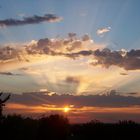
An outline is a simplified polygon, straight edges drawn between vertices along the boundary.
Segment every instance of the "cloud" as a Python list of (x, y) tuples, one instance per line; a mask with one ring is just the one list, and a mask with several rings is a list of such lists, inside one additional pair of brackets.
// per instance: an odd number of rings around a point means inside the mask
[(125, 53), (127, 54), (123, 55), (122, 56), (122, 51), (112, 51), (109, 49), (106, 48), (102, 50), (97, 50), (94, 52), (94, 56), (96, 60), (97, 61), (90, 64), (96, 66), (96, 65), (100, 65), (107, 68), (114, 65), (114, 66), (118, 66), (124, 68), (126, 70), (136, 70), (140, 69), (140, 50), (131, 50)]
[[(89, 60), (91, 65), (95, 66), (100, 65), (106, 68), (108, 68), (111, 66), (117, 66), (126, 70), (136, 70), (140, 69), (140, 50), (135, 50), (133, 49), (129, 51), (127, 51), (123, 49), (117, 51), (113, 51), (107, 48), (104, 48), (107, 46), (104, 44), (97, 44), (87, 35), (82, 36), (84, 37), (79, 38), (73, 33), (69, 33), (69, 37), (64, 39), (60, 38), (55, 38), (51, 39), (47, 38), (41, 39), (37, 41), (33, 40), (29, 43), (28, 44), (20, 45), (17, 47), (8, 46), (4, 46), (0, 48), (0, 65), (4, 68), (11, 63), (15, 63), (15, 61), (17, 65), (24, 63), (28, 64), (35, 63), (42, 60), (47, 61), (47, 57), (51, 55), (54, 59), (56, 58), (52, 56), (68, 57), (69, 58), (76, 59), (85, 58)], [(1, 69), (1, 71), (6, 71), (3, 69)], [(121, 73), (121, 75), (125, 75), (123, 74)]]
[(44, 16), (40, 16), (36, 15), (29, 17), (23, 17), (23, 18), (22, 20), (18, 19), (10, 19), (0, 20), (0, 27), (17, 26), (21, 25), (34, 24), (38, 24), (42, 22), (46, 22), (44, 21), (49, 22), (58, 22), (62, 20), (62, 17), (59, 17), (53, 14), (45, 14)]
[(126, 94), (130, 95), (134, 96), (132, 95), (138, 95), (138, 92), (131, 92)]
[(120, 75), (124, 75), (125, 76), (129, 74), (127, 73), (121, 72)]
[[(18, 45), (16, 48), (15, 46), (13, 47), (10, 45), (1, 47), (0, 50), (0, 61), (2, 62), (9, 61), (15, 59), (19, 60), (20, 61), (30, 61), (28, 58), (29, 54), (30, 56), (41, 55), (50, 55), (55, 56), (55, 55), (71, 57), (71, 55), (78, 55), (78, 53), (82, 53), (85, 55), (86, 55), (86, 51), (90, 49), (91, 50), (101, 47), (103, 47), (103, 45), (97, 44), (92, 41), (88, 35), (84, 35), (81, 39), (77, 39), (76, 34), (74, 33), (69, 33), (69, 37), (67, 38), (62, 39), (56, 38), (52, 39), (46, 38), (41, 39), (37, 41), (33, 40), (29, 43), (25, 45)], [(81, 51), (83, 52), (80, 52)]]
[[(129, 51), (126, 51), (124, 55), (124, 52), (122, 50), (118, 51), (111, 51), (110, 49), (106, 48), (105, 48), (101, 50), (97, 49), (98, 50), (82, 50), (78, 52), (74, 53), (69, 53), (63, 54), (68, 57), (74, 58), (74, 59), (79, 57), (80, 56), (84, 56), (82, 57), (88, 56), (92, 56), (93, 58), (93, 62), (89, 63), (94, 66), (100, 65), (106, 68), (109, 68), (111, 66), (117, 66), (125, 69), (126, 70), (139, 70), (140, 68), (140, 50), (133, 50), (133, 49)], [(122, 75), (127, 75), (129, 74), (123, 73), (119, 73)]]
[(71, 76), (67, 76), (69, 77), (66, 77), (65, 81), (68, 83), (77, 83), (77, 85), (80, 81), (81, 80), (77, 77)]
[[(80, 121), (85, 121), (95, 119), (107, 121), (117, 121), (121, 119), (132, 119), (136, 120), (140, 115), (139, 111), (140, 107), (140, 97), (124, 96), (120, 95), (115, 91), (114, 90), (109, 92), (104, 92), (104, 94), (100, 95), (75, 95), (77, 96), (66, 94), (61, 95), (55, 93), (50, 95), (51, 92), (47, 91), (39, 92), (34, 92), (19, 94), (12, 94), (11, 98), (8, 101), (5, 108), (4, 113), (7, 114), (11, 113), (11, 114), (15, 113), (17, 114), (30, 115), (34, 117), (44, 114), (48, 115), (50, 113), (60, 113), (60, 114), (64, 112), (64, 106), (69, 106), (70, 110), (68, 117), (70, 118), (70, 120), (75, 122)], [(125, 95), (128, 93), (124, 93)]]
[(102, 36), (103, 35), (111, 30), (111, 27), (104, 27), (106, 28), (102, 28), (98, 29), (96, 33), (98, 34), (96, 35)]
[(12, 94), (12, 96), (10, 100), (9, 99), (9, 103), (14, 103), (18, 104), (29, 105), (33, 106), (47, 104), (51, 105), (62, 106), (66, 103), (74, 105), (76, 107), (86, 107), (84, 106), (91, 107), (125, 107), (140, 106), (140, 97), (126, 96), (120, 95), (115, 91), (113, 90), (108, 93), (105, 92), (104, 94), (100, 95), (75, 95), (77, 96), (66, 94), (59, 95), (57, 94), (52, 94), (51, 96), (48, 94), (52, 92), (47, 91), (46, 94), (43, 90), (43, 92), (38, 92), (24, 93), (20, 95), (18, 94)]
[(18, 57), (18, 50), (17, 50), (14, 48), (7, 46), (6, 47), (0, 48), (0, 61), (2, 61), (10, 59), (17, 57)]
[(73, 53), (67, 53), (63, 54), (64, 56), (69, 57), (75, 59), (81, 56), (83, 57), (88, 56), (89, 56), (93, 55), (94, 51), (90, 50), (81, 50), (81, 51)]
[(67, 87), (68, 91), (66, 91), (72, 94), (78, 94), (83, 80), (82, 81), (82, 77), (78, 76), (67, 76), (64, 81), (64, 83), (67, 85), (68, 89)]
[(87, 34), (85, 34), (82, 38), (83, 41), (86, 41), (91, 40), (89, 35)]
[(11, 76), (21, 76), (21, 74), (17, 74), (10, 72), (0, 72), (0, 75), (4, 75)]

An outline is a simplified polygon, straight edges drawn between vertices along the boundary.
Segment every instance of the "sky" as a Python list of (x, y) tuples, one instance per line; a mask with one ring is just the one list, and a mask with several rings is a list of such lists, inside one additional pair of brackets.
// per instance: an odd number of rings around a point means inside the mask
[[(113, 113), (117, 113), (117, 110), (121, 115), (122, 107), (126, 114), (130, 111), (129, 120), (133, 114), (133, 117), (136, 121), (140, 114), (138, 102), (133, 103), (133, 99), (139, 101), (140, 95), (140, 32), (140, 17), (139, 0), (83, 0), (32, 0), (28, 1), (10, 0), (0, 0), (0, 90), (6, 92), (11, 92), (13, 93), (13, 100), (9, 101), (9, 108), (16, 111), (16, 107), (22, 109), (25, 113), (28, 105), (25, 100), (28, 100), (28, 96), (24, 99), (24, 94), (35, 96), (42, 100), (50, 96), (54, 96), (46, 104), (45, 108), (48, 108), (53, 111), (62, 111), (65, 105), (72, 109), (70, 117), (74, 116), (76, 108), (83, 112), (83, 118), (89, 119), (95, 115), (98, 119), (109, 120), (108, 117), (115, 118)], [(32, 104), (33, 99), (29, 99), (32, 107), (29, 111), (40, 108), (44, 103), (43, 101), (38, 104)], [(83, 102), (88, 102), (86, 98), (91, 96), (94, 102), (98, 96), (99, 100), (96, 104), (83, 104)], [(83, 98), (79, 104), (72, 100), (79, 100), (76, 97)], [(103, 104), (106, 97), (110, 105)], [(72, 96), (69, 100), (69, 96), (65, 100), (65, 95), (70, 95)], [(85, 116), (85, 110), (87, 110), (89, 117)], [(104, 113), (111, 113), (111, 115), (100, 115)], [(123, 101), (126, 97), (126, 105)], [(119, 103), (120, 99), (122, 98), (122, 103)], [(119, 104), (114, 104), (117, 100)], [(16, 94), (19, 98), (14, 97)], [(49, 102), (55, 98), (53, 102)], [(82, 114), (78, 116), (82, 118)], [(63, 98), (61, 100), (57, 98)]]

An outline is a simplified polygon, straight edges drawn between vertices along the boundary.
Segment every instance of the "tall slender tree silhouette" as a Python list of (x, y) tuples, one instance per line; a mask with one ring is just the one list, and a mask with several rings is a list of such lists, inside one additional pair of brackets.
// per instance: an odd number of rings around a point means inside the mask
[[(5, 106), (5, 102), (10, 99), (11, 94), (10, 94), (3, 99), (0, 98), (0, 120), (3, 115), (2, 113), (3, 111), (3, 106)], [(0, 96), (2, 96), (3, 92), (0, 92)]]

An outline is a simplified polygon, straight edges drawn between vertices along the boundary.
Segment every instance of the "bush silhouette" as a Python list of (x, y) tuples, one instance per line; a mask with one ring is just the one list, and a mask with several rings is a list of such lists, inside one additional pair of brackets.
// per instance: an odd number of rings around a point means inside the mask
[(9, 115), (4, 117), (2, 122), (0, 123), (0, 127), (1, 137), (7, 140), (7, 139), (9, 140), (13, 139), (14, 140), (36, 140), (59, 139), (64, 140), (68, 137), (69, 131), (69, 124), (68, 119), (60, 115), (53, 115), (46, 117), (40, 118), (42, 119), (37, 119), (25, 118), (19, 115)]
[(64, 116), (58, 115), (51, 115), (51, 116), (43, 118), (40, 119), (39, 122), (38, 134), (38, 138), (45, 139), (49, 138), (52, 139), (58, 139), (58, 138), (62, 140), (65, 139), (66, 139), (67, 135), (68, 137), (69, 129), (69, 124), (68, 119), (63, 117)]

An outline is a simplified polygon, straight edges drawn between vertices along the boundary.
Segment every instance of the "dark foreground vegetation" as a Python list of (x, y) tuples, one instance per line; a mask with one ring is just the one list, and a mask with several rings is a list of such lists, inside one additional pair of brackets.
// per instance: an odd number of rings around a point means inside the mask
[(110, 140), (129, 140), (127, 139), (133, 140), (140, 139), (140, 124), (130, 121), (121, 121), (117, 123), (112, 124), (108, 123), (102, 123), (98, 121), (92, 121), (88, 123), (80, 124), (69, 124), (69, 123), (68, 119), (60, 115), (52, 115), (47, 117), (43, 117), (39, 119), (25, 118), (18, 115), (7, 115), (9, 116), (4, 116), (1, 118), (0, 125), (0, 140), (101, 140), (105, 139)]

